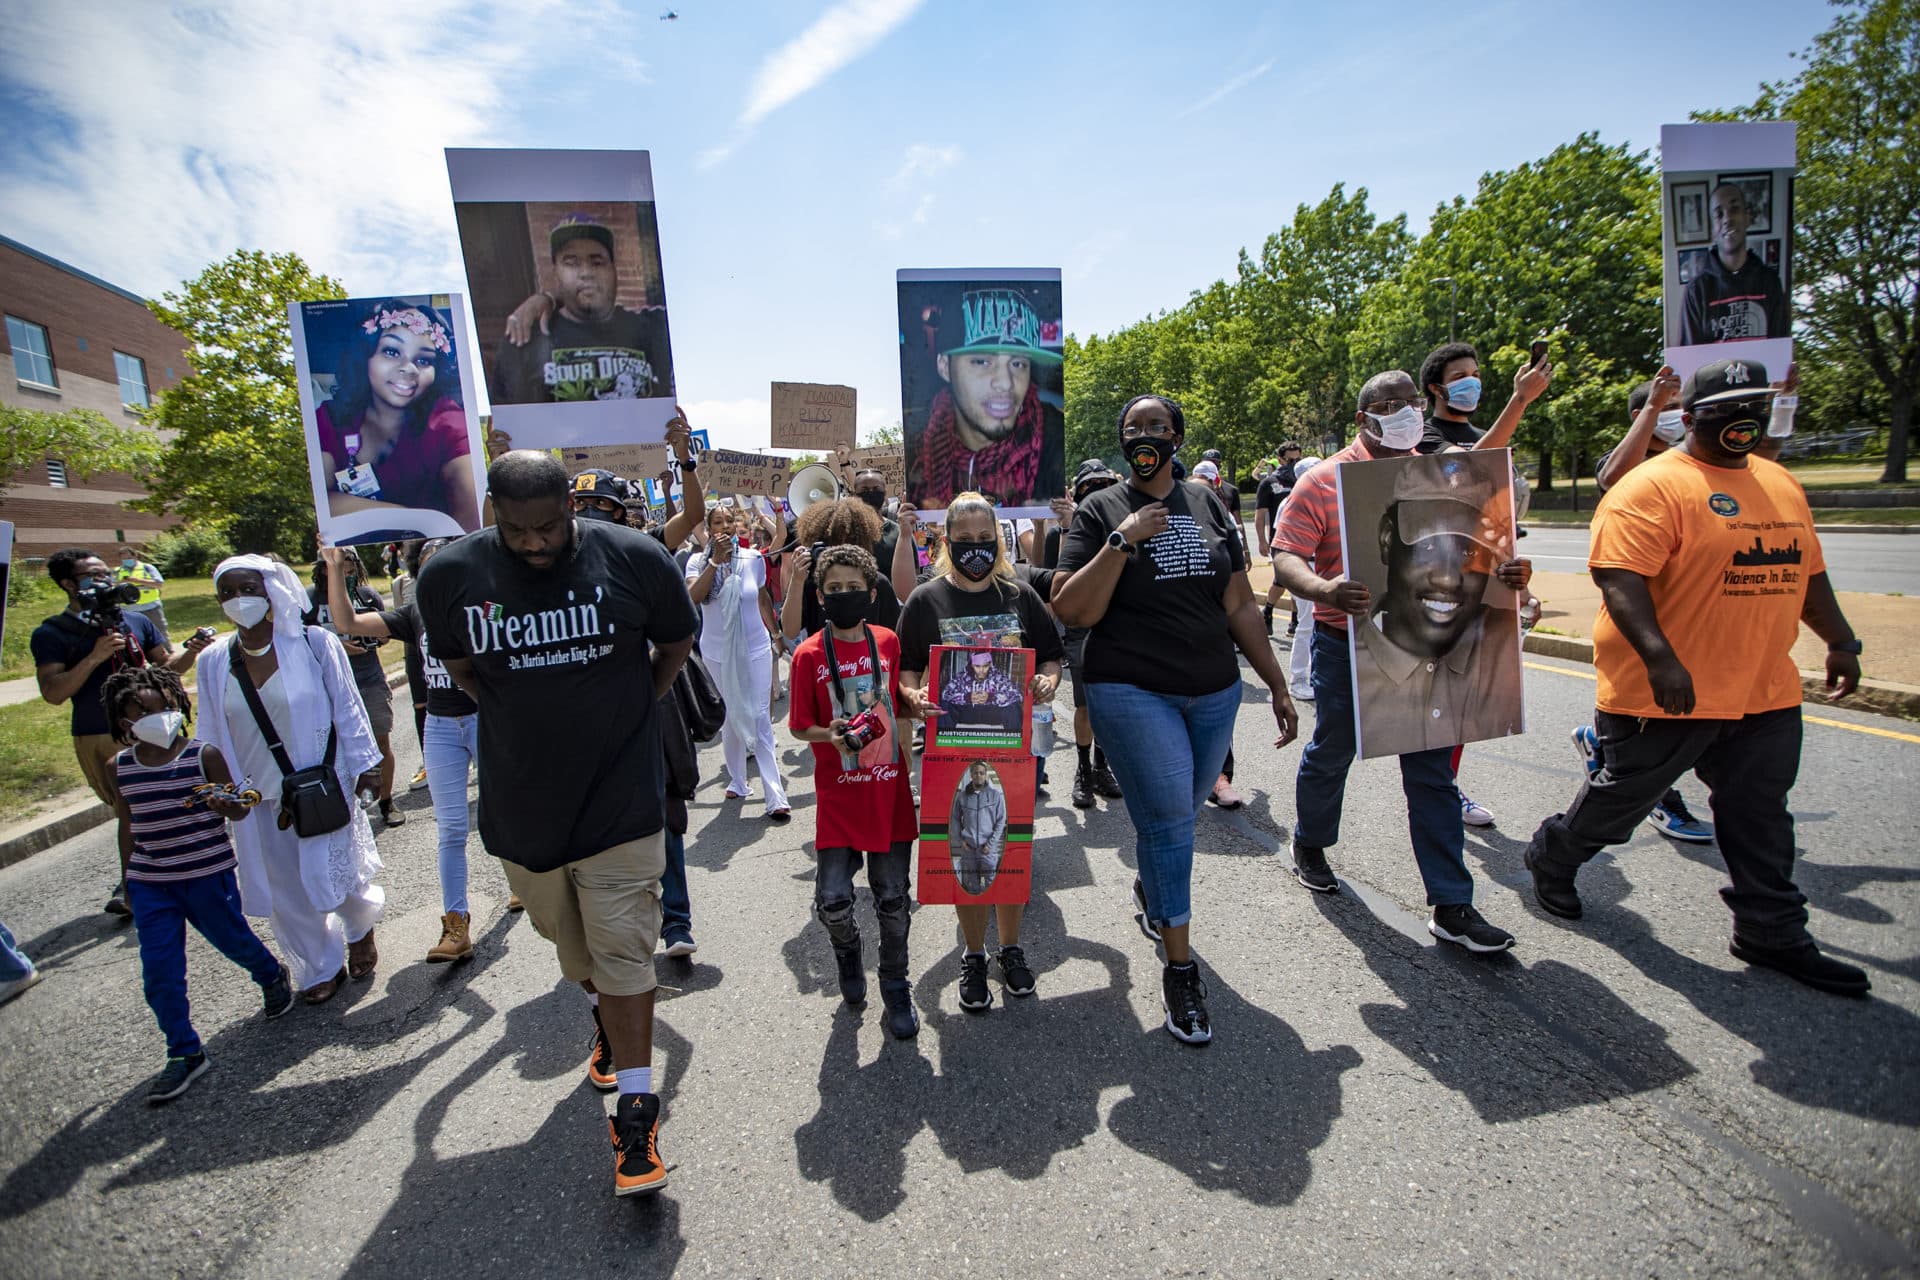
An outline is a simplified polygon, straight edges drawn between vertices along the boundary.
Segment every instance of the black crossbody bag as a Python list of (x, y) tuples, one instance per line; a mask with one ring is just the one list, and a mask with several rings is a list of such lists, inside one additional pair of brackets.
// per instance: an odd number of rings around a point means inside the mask
[(292, 827), (300, 838), (326, 835), (347, 826), (351, 819), (351, 805), (335, 771), (336, 731), (331, 724), (322, 763), (296, 771), (261, 701), (253, 681), (244, 664), (237, 641), (230, 650), (230, 664), (255, 721), (282, 774), (281, 813), (290, 816)]

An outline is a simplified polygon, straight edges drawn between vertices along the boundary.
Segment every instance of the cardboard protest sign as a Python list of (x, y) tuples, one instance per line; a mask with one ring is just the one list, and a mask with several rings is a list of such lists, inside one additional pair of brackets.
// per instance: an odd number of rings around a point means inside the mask
[(304, 438), (320, 539), (339, 545), (429, 537), (457, 537), (480, 528), (487, 465), (475, 394), (473, 360), (457, 294), (374, 297), (288, 304)]
[[(928, 722), (923, 768), (918, 891), (922, 904), (949, 903), (1025, 902), (1029, 893), (1035, 773), (1029, 749), (1032, 711), (1030, 680), (1035, 669), (1034, 650), (998, 644), (995, 630), (967, 636), (979, 643), (931, 647), (925, 695), (941, 714)], [(1011, 634), (1018, 635), (1018, 620), (1010, 616)]]
[(1359, 756), (1370, 759), (1512, 735), (1525, 731), (1518, 594), (1498, 580), (1496, 567), (1516, 556), (1511, 454), (1503, 448), (1341, 463), (1336, 474), (1345, 573), (1368, 587), (1376, 606), (1370, 616), (1356, 618), (1348, 631)]
[(670, 448), (663, 442), (656, 444), (603, 445), (564, 448), (561, 452), (562, 460), (571, 475), (592, 468), (604, 469), (624, 478), (636, 479), (656, 476), (670, 468)]
[(861, 471), (871, 468), (880, 471), (885, 478), (889, 494), (898, 496), (904, 492), (906, 479), (905, 450), (900, 446), (855, 448), (852, 452), (853, 471), (856, 475)]
[(943, 511), (956, 495), (971, 490), (987, 495), (1003, 515), (1043, 518), (1065, 487), (1065, 441), (1061, 289), (1058, 269), (940, 269), (897, 272), (906, 478), (903, 495), (922, 511)]
[(773, 447), (831, 453), (838, 443), (856, 439), (856, 389), (847, 386), (820, 384), (773, 382), (771, 386), (772, 423), (771, 442)]
[(773, 456), (722, 449), (710, 451), (698, 467), (701, 479), (717, 493), (750, 496), (785, 496), (790, 478), (790, 469), (787, 459)]
[(1797, 163), (1797, 125), (1778, 122), (1668, 125), (1661, 130), (1665, 360), (1683, 379), (1703, 365), (1722, 359), (1743, 359), (1764, 366), (1772, 380), (1783, 379), (1792, 357), (1792, 202)]
[[(674, 380), (650, 161), (645, 151), (447, 150), (448, 170), (495, 425), (519, 448), (660, 441), (674, 412)], [(520, 342), (507, 335), (509, 317), (521, 316)]]

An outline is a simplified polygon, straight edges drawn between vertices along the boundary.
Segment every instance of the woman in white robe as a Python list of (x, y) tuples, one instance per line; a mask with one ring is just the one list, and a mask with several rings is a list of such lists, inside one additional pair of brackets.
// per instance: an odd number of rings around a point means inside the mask
[(269, 920), (307, 1004), (324, 1003), (345, 980), (370, 977), (378, 960), (373, 930), (384, 908), (384, 890), (373, 881), (382, 867), (366, 815), (354, 804), (348, 825), (327, 834), (303, 838), (281, 822), (281, 774), (232, 668), (236, 655), (243, 661), (292, 766), (298, 770), (322, 762), (330, 730), (335, 736), (334, 768), (344, 792), (377, 788), (380, 754), (343, 648), (333, 634), (301, 623), (307, 597), (292, 569), (265, 556), (244, 554), (221, 562), (214, 575), (217, 598), (238, 629), (209, 645), (198, 658), (199, 735), (218, 747), (238, 775), (263, 796), (253, 820), (231, 825), (244, 912)]
[(701, 656), (713, 676), (727, 709), (723, 729), (723, 755), (728, 776), (727, 796), (744, 799), (748, 795), (747, 758), (750, 753), (757, 762), (768, 818), (784, 824), (791, 816), (774, 741), (768, 696), (774, 660), (769, 634), (779, 628), (767, 588), (765, 563), (758, 551), (739, 545), (732, 510), (716, 506), (707, 513), (707, 546), (690, 557), (684, 572), (692, 600), (703, 608), (700, 642)]

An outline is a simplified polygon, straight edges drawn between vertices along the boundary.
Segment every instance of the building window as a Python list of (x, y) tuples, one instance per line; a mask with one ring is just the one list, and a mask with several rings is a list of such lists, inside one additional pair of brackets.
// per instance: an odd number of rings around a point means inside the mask
[(69, 487), (69, 482), (66, 467), (63, 460), (48, 458), (46, 462), (48, 477), (48, 482), (51, 487)]
[(146, 407), (150, 402), (145, 366), (142, 359), (115, 350), (113, 354), (123, 404), (132, 407)]
[(47, 331), (43, 326), (8, 315), (5, 318), (8, 340), (12, 350), (16, 374), (19, 381), (46, 387), (57, 387)]

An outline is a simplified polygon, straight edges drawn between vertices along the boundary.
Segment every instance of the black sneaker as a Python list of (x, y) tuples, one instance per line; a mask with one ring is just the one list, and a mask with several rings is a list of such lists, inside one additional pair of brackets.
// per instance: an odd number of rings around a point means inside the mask
[(1334, 893), (1339, 891), (1339, 880), (1331, 870), (1323, 848), (1303, 845), (1296, 841), (1291, 845), (1294, 871), (1298, 882), (1310, 890), (1322, 893)]
[(997, 957), (1003, 984), (1008, 995), (1018, 997), (1030, 996), (1035, 992), (1035, 977), (1024, 959), (1024, 951), (1017, 945), (1006, 945), (1001, 948)]
[(146, 1097), (149, 1105), (160, 1105), (177, 1098), (186, 1092), (194, 1081), (209, 1069), (208, 1057), (203, 1052), (185, 1057), (170, 1057), (164, 1069), (151, 1084)]
[(1143, 884), (1137, 876), (1132, 886), (1132, 898), (1135, 909), (1134, 919), (1144, 936), (1150, 941), (1157, 944), (1162, 940), (1158, 928), (1153, 925), (1149, 914)]
[(1212, 1035), (1205, 1003), (1207, 989), (1196, 961), (1182, 966), (1168, 965), (1163, 968), (1163, 1006), (1166, 1011), (1166, 1030), (1184, 1043), (1199, 1045), (1209, 1043)]
[(277, 977), (271, 982), (262, 988), (264, 1014), (269, 1021), (286, 1013), (295, 1002), (289, 971), (283, 963)]
[(587, 1077), (590, 1084), (597, 1090), (604, 1093), (614, 1091), (618, 1086), (615, 1061), (596, 1005), (593, 1009), (593, 1017), (596, 1030), (587, 1069)]
[(1811, 940), (1795, 946), (1783, 948), (1766, 947), (1742, 941), (1736, 936), (1729, 948), (1731, 955), (1750, 964), (1775, 969), (1806, 985), (1829, 993), (1859, 997), (1866, 996), (1872, 987), (1863, 969), (1825, 956)]
[(379, 802), (378, 808), (384, 824), (388, 827), (396, 827), (405, 823), (407, 819), (405, 813), (399, 810), (390, 798)]
[(917, 1013), (913, 1007), (910, 981), (903, 979), (891, 980), (881, 979), (880, 984), (881, 996), (885, 1010), (883, 1025), (893, 1038), (902, 1040), (914, 1038), (920, 1025)]
[(1297, 632), (1299, 618), (1296, 612), (1290, 619), (1287, 627), (1286, 636), (1290, 639), (1294, 638)]
[(1514, 936), (1486, 921), (1470, 903), (1434, 907), (1428, 926), (1429, 932), (1440, 940), (1461, 946), (1477, 955), (1507, 951), (1514, 943)]
[(1539, 864), (1534, 847), (1529, 846), (1523, 855), (1525, 865), (1530, 874), (1536, 899), (1542, 909), (1553, 915), (1568, 919), (1580, 919), (1583, 914), (1583, 906), (1577, 891), (1573, 877), (1560, 875)]
[(131, 910), (126, 900), (125, 882), (121, 881), (112, 891), (109, 898), (103, 908), (104, 913), (123, 918), (132, 916)]
[(1109, 765), (1102, 759), (1094, 763), (1093, 788), (1097, 795), (1112, 800), (1118, 800), (1124, 797), (1123, 791)]
[(1094, 797), (1092, 771), (1090, 766), (1084, 764), (1077, 766), (1071, 792), (1071, 802), (1074, 807), (1084, 809), (1094, 807), (1096, 802)]
[(1268, 605), (1262, 607), (1263, 624), (1265, 633), (1268, 637), (1272, 637), (1273, 611), (1272, 606)]
[(959, 984), (959, 1002), (961, 1007), (969, 1011), (984, 1011), (992, 1007), (993, 999), (988, 983), (988, 962), (985, 954), (962, 954), (961, 973)]
[(834, 951), (840, 991), (846, 1004), (856, 1009), (864, 1007), (867, 996), (867, 982), (863, 968), (863, 957), (860, 943), (856, 941), (849, 946), (843, 947), (836, 945)]
[(615, 1195), (653, 1194), (668, 1185), (667, 1169), (658, 1153), (658, 1134), (661, 1102), (656, 1094), (622, 1094), (609, 1124), (615, 1154)]

